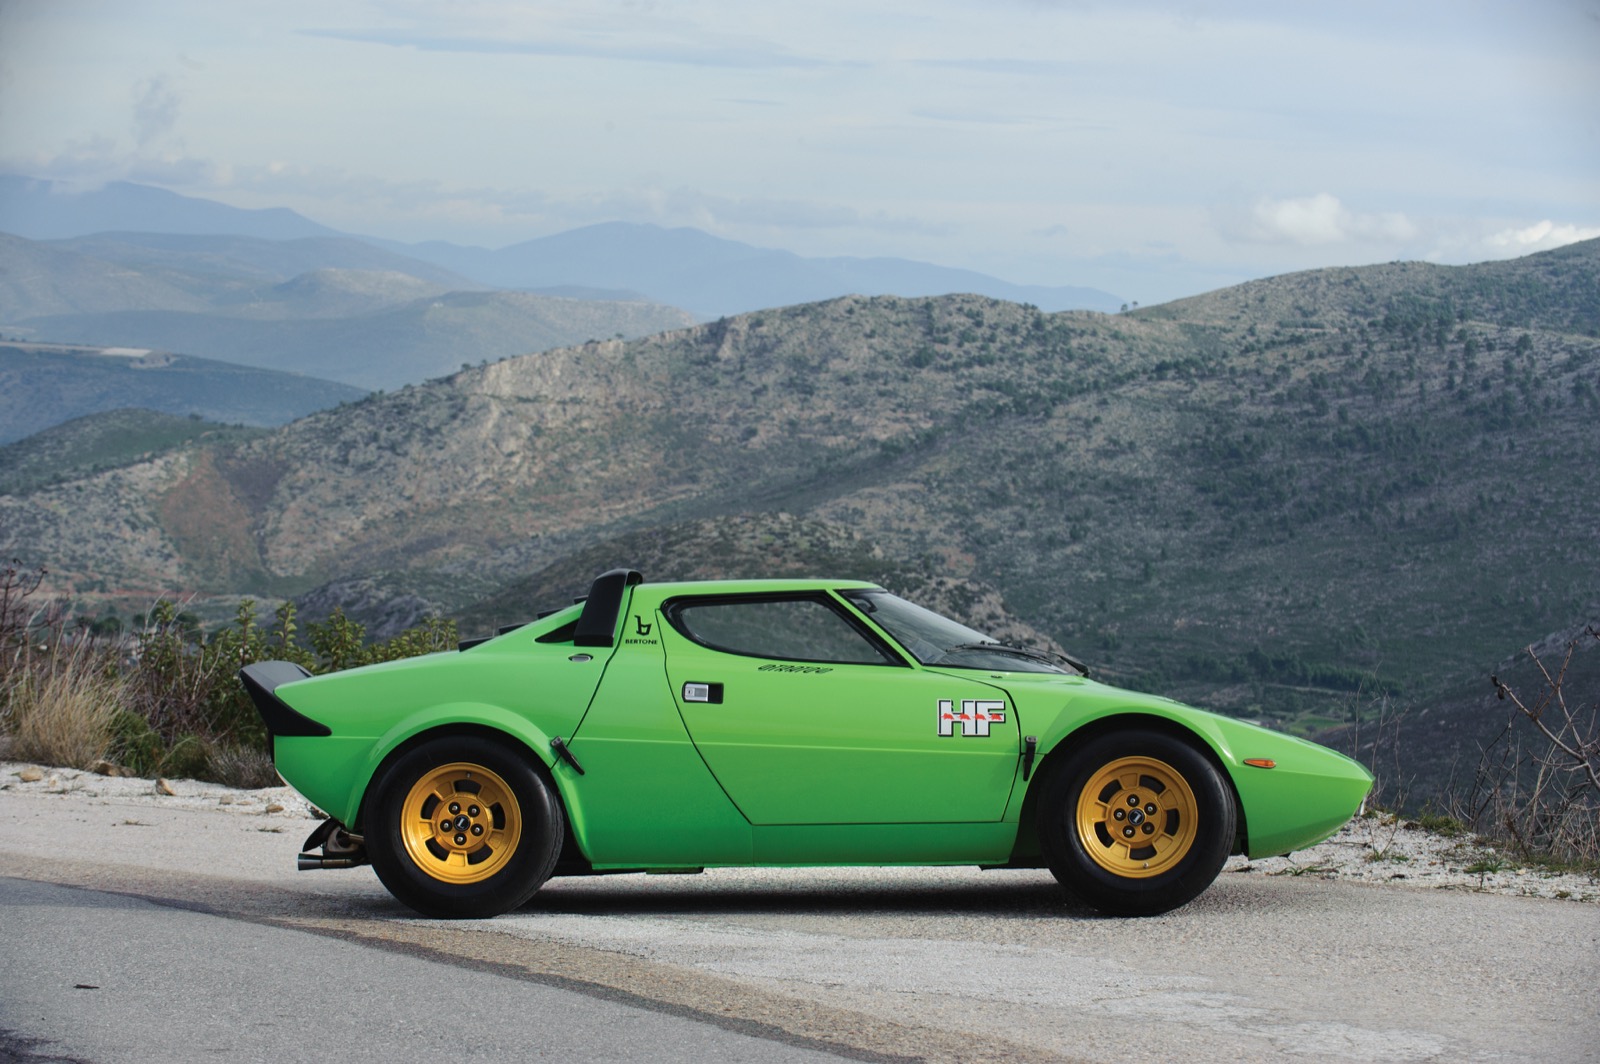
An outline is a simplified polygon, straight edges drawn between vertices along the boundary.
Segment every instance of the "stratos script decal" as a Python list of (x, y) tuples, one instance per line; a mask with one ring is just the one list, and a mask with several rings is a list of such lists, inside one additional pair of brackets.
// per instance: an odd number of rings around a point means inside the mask
[(960, 722), (962, 736), (989, 736), (992, 723), (1005, 723), (1005, 702), (998, 700), (961, 700), (959, 713), (952, 700), (938, 700), (938, 736), (950, 736), (955, 734), (956, 722)]

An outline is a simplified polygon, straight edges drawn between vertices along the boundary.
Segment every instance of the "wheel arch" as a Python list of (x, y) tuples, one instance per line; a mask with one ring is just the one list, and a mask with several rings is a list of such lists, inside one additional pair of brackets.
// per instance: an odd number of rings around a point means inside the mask
[(364, 785), (352, 829), (360, 834), (375, 780), (380, 779), (389, 766), (418, 746), (436, 739), (457, 736), (472, 736), (507, 745), (526, 760), (551, 788), (565, 818), (568, 814), (566, 797), (549, 765), (533, 746), (521, 737), (493, 725), (467, 721), (451, 721), (423, 729), (397, 743), (375, 764)]
[(1074, 749), (1104, 734), (1129, 728), (1137, 728), (1156, 731), (1188, 744), (1211, 762), (1225, 782), (1235, 810), (1236, 830), (1231, 853), (1246, 853), (1248, 837), (1246, 813), (1237, 786), (1225, 761), (1211, 740), (1200, 730), (1167, 716), (1134, 709), (1109, 712), (1083, 722), (1057, 739), (1043, 755), (1031, 777), (1019, 813), (1019, 852), (1026, 846), (1037, 849), (1038, 841), (1035, 828), (1038, 796), (1044, 792), (1050, 776), (1063, 765)]

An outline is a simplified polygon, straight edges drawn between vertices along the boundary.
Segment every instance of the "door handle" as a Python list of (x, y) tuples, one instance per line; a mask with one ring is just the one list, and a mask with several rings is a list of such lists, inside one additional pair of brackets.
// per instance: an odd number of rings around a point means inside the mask
[(695, 682), (685, 682), (682, 688), (682, 700), (687, 703), (692, 702), (696, 703), (719, 704), (723, 703), (723, 684), (719, 683)]

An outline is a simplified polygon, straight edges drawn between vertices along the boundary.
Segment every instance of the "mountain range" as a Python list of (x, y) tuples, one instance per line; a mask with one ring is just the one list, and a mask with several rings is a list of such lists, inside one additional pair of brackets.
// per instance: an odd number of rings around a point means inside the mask
[(853, 294), (910, 296), (969, 292), (1038, 305), (1047, 311), (1074, 309), (1116, 310), (1123, 300), (1093, 288), (1017, 285), (972, 271), (892, 258), (811, 258), (719, 238), (699, 230), (624, 223), (594, 225), (494, 250), (436, 242), (409, 244), (343, 235), (284, 209), (249, 211), (123, 181), (88, 191), (13, 175), (0, 177), (0, 231), (39, 241), (57, 241), (105, 232), (241, 236), (277, 242), (327, 238), (354, 240), (409, 261), (400, 271), (421, 277), (419, 270), (444, 268), (475, 286), (648, 301), (675, 306), (708, 318)]
[(1117, 311), (1122, 299), (1092, 288), (1016, 285), (974, 272), (896, 258), (811, 258), (716, 237), (699, 230), (617, 222), (594, 225), (494, 250), (437, 243), (385, 245), (486, 283), (516, 289), (568, 284), (635, 291), (707, 318), (820, 300), (846, 294), (911, 296), (970, 292), (1015, 302), (1030, 302), (1048, 311), (1071, 309)]
[(99, 347), (137, 347), (334, 380), (363, 389), (390, 388), (443, 375), (461, 366), (597, 338), (644, 335), (695, 320), (676, 308), (634, 299), (612, 300), (491, 289), (443, 270), (348, 238), (309, 237), (282, 241), (236, 236), (106, 233), (46, 243), (0, 233), (0, 331), (25, 338)]
[(181, 587), (226, 604), (236, 595), (289, 596), (378, 618), (397, 601), (489, 624), (524, 619), (555, 593), (580, 593), (579, 571), (646, 559), (652, 577), (806, 568), (925, 591), (944, 579), (943, 599), (1068, 648), (1109, 679), (1313, 732), (1456, 683), (1528, 641), (1586, 616), (1600, 597), (1600, 240), (1511, 261), (1458, 268), (1406, 263), (1285, 275), (1130, 314), (1060, 313), (974, 296), (845, 298), (736, 316), (629, 341), (601, 340), (496, 362), (319, 413), (252, 440), (197, 440), (120, 468), (0, 498), (0, 552), (48, 565), (57, 592), (129, 606)]
[(106, 231), (134, 231), (179, 234), (228, 234), (277, 240), (341, 235), (286, 208), (246, 210), (137, 183), (118, 181), (82, 191), (65, 183), (10, 174), (0, 176), (0, 231), (38, 240), (59, 239)]

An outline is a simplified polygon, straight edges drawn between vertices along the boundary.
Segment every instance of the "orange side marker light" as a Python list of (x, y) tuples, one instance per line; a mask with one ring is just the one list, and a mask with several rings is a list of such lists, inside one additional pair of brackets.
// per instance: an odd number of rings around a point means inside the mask
[(1259, 758), (1246, 758), (1243, 763), (1249, 766), (1266, 769), (1271, 769), (1276, 767), (1276, 763), (1273, 759)]

